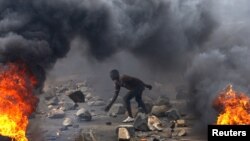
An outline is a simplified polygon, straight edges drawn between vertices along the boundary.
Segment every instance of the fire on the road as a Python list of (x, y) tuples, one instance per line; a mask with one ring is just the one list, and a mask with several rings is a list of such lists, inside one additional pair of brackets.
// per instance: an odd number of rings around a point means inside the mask
[(36, 83), (35, 77), (28, 71), (27, 66), (21, 63), (10, 63), (6, 65), (0, 66), (0, 135), (9, 137), (16, 141), (28, 141), (26, 134), (26, 130), (28, 123), (28, 118), (35, 108), (38, 100), (33, 94), (34, 87)]
[(221, 125), (243, 125), (250, 124), (250, 97), (249, 97), (244, 93), (235, 91), (232, 87), (232, 85), (228, 85), (226, 89), (224, 89), (214, 101), (214, 108), (220, 112), (217, 118), (217, 120), (216, 124)]

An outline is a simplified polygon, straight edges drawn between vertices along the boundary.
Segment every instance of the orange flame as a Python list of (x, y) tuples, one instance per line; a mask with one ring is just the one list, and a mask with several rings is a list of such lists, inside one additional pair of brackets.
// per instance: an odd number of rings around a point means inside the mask
[(18, 63), (7, 63), (9, 64), (0, 67), (0, 135), (9, 137), (16, 141), (29, 141), (26, 137), (26, 130), (28, 123), (28, 118), (32, 113), (35, 109), (38, 99), (33, 95), (33, 91), (36, 84), (36, 80), (34, 76), (28, 71), (26, 65)]
[(223, 90), (215, 100), (214, 102), (214, 106), (220, 113), (217, 119), (217, 124), (220, 125), (243, 125), (250, 124), (250, 98), (245, 94), (241, 92), (236, 92), (238, 91), (233, 90), (232, 85), (230, 85), (224, 90)]

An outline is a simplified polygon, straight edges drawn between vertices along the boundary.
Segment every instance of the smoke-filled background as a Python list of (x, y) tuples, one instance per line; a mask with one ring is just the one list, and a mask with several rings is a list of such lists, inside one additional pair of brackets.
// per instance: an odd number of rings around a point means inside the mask
[(25, 62), (37, 76), (42, 87), (47, 74), (47, 83), (51, 83), (52, 79), (60, 79), (68, 77), (92, 80), (99, 94), (104, 97), (110, 97), (112, 93), (112, 83), (108, 75), (109, 71), (114, 68), (118, 69), (123, 73), (129, 74), (141, 78), (147, 82), (167, 89), (164, 94), (174, 98), (175, 88), (180, 85), (187, 86), (192, 104), (200, 115), (203, 122), (210, 123), (214, 121), (215, 115), (211, 105), (211, 102), (218, 92), (229, 82), (241, 90), (248, 91), (250, 78), (248, 74), (250, 67), (250, 48), (249, 43), (250, 27), (249, 16), (250, 9), (248, 0), (177, 0), (29, 0), (0, 0), (0, 59), (2, 63), (19, 60)]

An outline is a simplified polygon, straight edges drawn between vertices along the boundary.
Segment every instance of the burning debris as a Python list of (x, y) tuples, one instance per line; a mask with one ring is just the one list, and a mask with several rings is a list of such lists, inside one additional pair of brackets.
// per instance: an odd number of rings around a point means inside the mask
[(21, 63), (8, 63), (8, 64), (0, 66), (0, 135), (9, 137), (17, 141), (29, 141), (26, 137), (26, 132), (28, 124), (28, 118), (36, 108), (38, 100), (35, 96), (33, 91), (36, 85), (36, 79), (28, 69), (26, 65)]
[(232, 86), (233, 85), (228, 85), (226, 89), (224, 89), (214, 101), (213, 105), (215, 109), (219, 112), (219, 115), (217, 119), (216, 124), (223, 125), (246, 125), (250, 124), (250, 97), (245, 94), (242, 92), (235, 91)]

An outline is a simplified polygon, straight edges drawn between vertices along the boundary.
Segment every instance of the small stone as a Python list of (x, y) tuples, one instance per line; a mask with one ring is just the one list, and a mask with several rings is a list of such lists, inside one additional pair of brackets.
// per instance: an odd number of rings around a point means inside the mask
[(115, 113), (109, 113), (108, 115), (112, 117), (117, 117), (117, 114)]
[(118, 136), (118, 140), (129, 140), (133, 137), (135, 136), (135, 127), (134, 129), (133, 125), (119, 125), (117, 129), (116, 129)]
[(181, 119), (176, 121), (176, 126), (179, 127), (186, 127), (187, 125), (185, 120)]
[(118, 140), (130, 140), (130, 136), (128, 130), (125, 128), (119, 128), (118, 131)]
[(112, 125), (112, 122), (106, 122), (106, 125)]
[(169, 138), (173, 136), (172, 135), (171, 129), (167, 128), (166, 128), (164, 129), (163, 130), (163, 131), (158, 133), (161, 137), (165, 138)]
[(87, 93), (86, 98), (85, 96), (86, 100), (89, 100), (93, 98), (92, 94), (91, 93)]
[(83, 108), (79, 109), (76, 113), (76, 115), (80, 121), (89, 121), (93, 118), (92, 117), (90, 113), (90, 112)]
[(73, 123), (71, 118), (65, 118), (63, 122), (63, 125), (66, 126), (72, 126)]
[(49, 110), (53, 109), (53, 105), (49, 105), (48, 108)]
[(94, 101), (88, 102), (89, 107), (90, 106), (101, 106), (105, 105), (105, 102), (100, 100), (96, 100), (98, 101)]
[(187, 133), (185, 129), (181, 129), (178, 133), (177, 135), (181, 137), (181, 136), (185, 136)]
[(65, 115), (64, 111), (63, 111), (59, 109), (52, 109), (48, 114), (48, 118), (63, 118)]
[(60, 107), (60, 108), (65, 111), (71, 110), (75, 110), (76, 108), (76, 104), (73, 102), (66, 102), (61, 104), (63, 105)]
[(59, 101), (58, 97), (54, 97), (49, 100), (47, 102), (48, 105), (58, 105)]

